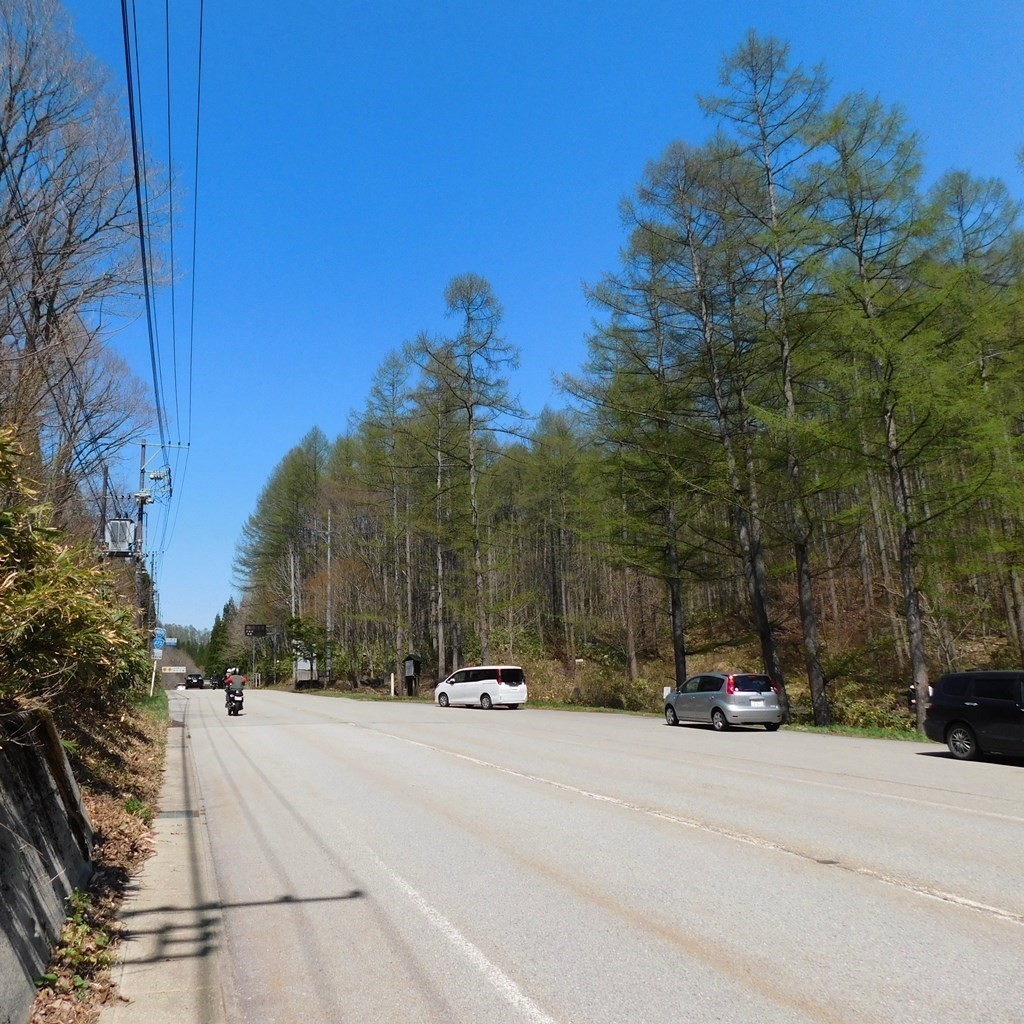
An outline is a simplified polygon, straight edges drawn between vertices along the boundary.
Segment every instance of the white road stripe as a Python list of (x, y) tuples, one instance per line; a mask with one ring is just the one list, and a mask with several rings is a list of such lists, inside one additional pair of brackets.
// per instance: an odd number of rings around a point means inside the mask
[(433, 906), (406, 880), (393, 871), (376, 854), (372, 854), (380, 869), (413, 903), (417, 908), (484, 977), (499, 993), (502, 997), (534, 1024), (559, 1024), (549, 1015), (523, 992), (517, 984), (510, 978)]
[[(568, 784), (523, 772), (475, 757), (378, 730), (372, 730), (398, 741), (419, 747), (527, 781), (565, 791), (594, 801), (608, 803), (629, 811), (672, 822), (738, 842), (791, 856), (813, 863), (821, 863), (817, 858), (801, 851), (788, 848), (772, 841), (708, 822), (633, 803), (616, 797), (587, 790)], [(986, 914), (1019, 925), (1024, 925), (1024, 916), (1011, 910), (978, 902), (964, 896), (931, 888), (866, 867), (835, 862), (829, 862), (821, 866), (834, 867), (882, 882), (916, 894)]]

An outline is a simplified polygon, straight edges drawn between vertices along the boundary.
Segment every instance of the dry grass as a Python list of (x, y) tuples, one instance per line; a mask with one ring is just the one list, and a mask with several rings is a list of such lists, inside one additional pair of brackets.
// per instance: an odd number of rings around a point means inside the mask
[(119, 937), (118, 915), (129, 882), (153, 849), (152, 822), (161, 785), (166, 737), (166, 699), (161, 693), (151, 706), (142, 706), (112, 722), (99, 720), (80, 725), (65, 741), (95, 834), (94, 873), (87, 892), (74, 894), (69, 903), (69, 915), (36, 998), (29, 1024), (94, 1024), (104, 1003), (116, 997), (110, 973)]

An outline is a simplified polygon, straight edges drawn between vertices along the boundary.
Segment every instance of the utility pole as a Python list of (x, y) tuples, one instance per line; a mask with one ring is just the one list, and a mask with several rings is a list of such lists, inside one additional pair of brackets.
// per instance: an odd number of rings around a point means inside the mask
[[(140, 445), (140, 466), (139, 489), (133, 496), (138, 503), (135, 536), (135, 551), (136, 569), (135, 580), (136, 620), (140, 629), (145, 627), (147, 611), (151, 603), (149, 599), (143, 601), (145, 556), (144, 539), (145, 507), (154, 501), (153, 492), (146, 487), (147, 477), (146, 440), (141, 440)], [(171, 495), (171, 473), (170, 466), (166, 464), (162, 468), (149, 474), (149, 480), (160, 482), (161, 494)], [(187, 448), (187, 445), (162, 445), (152, 457), (165, 453), (166, 448)], [(155, 574), (155, 563), (150, 575), (150, 586), (152, 591)]]
[(151, 494), (145, 487), (146, 449), (146, 443), (144, 439), (141, 444), (139, 489), (135, 496), (138, 502), (135, 542), (135, 558), (136, 566), (135, 575), (136, 619), (139, 628), (145, 628), (145, 616), (146, 606), (143, 602), (144, 556), (144, 513), (147, 502), (152, 500)]

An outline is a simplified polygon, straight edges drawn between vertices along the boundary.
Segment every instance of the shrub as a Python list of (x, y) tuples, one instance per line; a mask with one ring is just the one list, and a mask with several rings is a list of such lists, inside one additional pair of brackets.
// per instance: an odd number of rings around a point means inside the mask
[(113, 580), (90, 552), (71, 549), (49, 525), (49, 508), (31, 503), (33, 496), (16, 471), (16, 455), (9, 432), (0, 431), (0, 489), (6, 500), (0, 512), (0, 708), (30, 705), (47, 707), (58, 717), (74, 715), (79, 708), (115, 710), (139, 694), (148, 665), (145, 642), (132, 620), (132, 612), (117, 596)]

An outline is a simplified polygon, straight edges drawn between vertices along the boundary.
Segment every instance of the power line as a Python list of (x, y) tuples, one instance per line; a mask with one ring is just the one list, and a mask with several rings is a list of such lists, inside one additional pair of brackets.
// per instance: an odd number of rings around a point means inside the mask
[[(172, 378), (174, 385), (174, 400), (175, 422), (179, 428), (179, 442), (180, 438), (180, 411), (178, 389), (177, 354), (176, 280), (174, 192), (173, 183), (168, 192), (169, 214), (170, 287), (172, 364)], [(173, 156), (172, 109), (170, 6), (169, 0), (165, 0), (165, 61), (168, 170), (172, 174), (174, 165)]]
[(191, 441), (192, 394), (194, 343), (196, 282), (196, 268), (198, 221), (199, 171), (203, 54), (204, 0), (200, 0), (199, 17), (198, 60), (196, 108), (196, 125), (194, 155), (193, 196), (192, 261), (190, 317), (189, 334), (188, 391), (189, 396), (188, 409), (188, 437)]
[(137, 209), (137, 223), (139, 235), (152, 377), (161, 444), (165, 450), (167, 445), (167, 432), (159, 376), (148, 258), (140, 167), (139, 143), (136, 119), (131, 50), (131, 35), (128, 16), (127, 0), (121, 0), (131, 140), (132, 144), (134, 181)]

